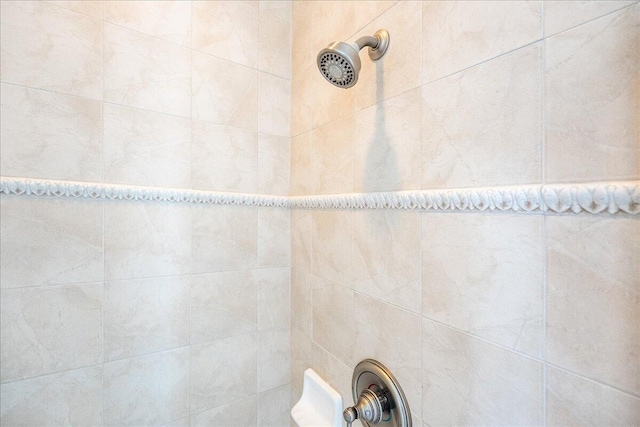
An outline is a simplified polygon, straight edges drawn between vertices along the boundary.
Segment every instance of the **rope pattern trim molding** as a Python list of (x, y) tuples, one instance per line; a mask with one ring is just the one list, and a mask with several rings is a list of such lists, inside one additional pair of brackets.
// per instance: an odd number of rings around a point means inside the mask
[(454, 189), (406, 191), (375, 193), (359, 193), (294, 197), (153, 187), (7, 177), (0, 177), (0, 194), (11, 195), (86, 198), (93, 199), (158, 201), (287, 208), (298, 209), (390, 209), (457, 212), (490, 211), (521, 213), (577, 213), (640, 214), (640, 181), (599, 182), (593, 183), (539, 185)]

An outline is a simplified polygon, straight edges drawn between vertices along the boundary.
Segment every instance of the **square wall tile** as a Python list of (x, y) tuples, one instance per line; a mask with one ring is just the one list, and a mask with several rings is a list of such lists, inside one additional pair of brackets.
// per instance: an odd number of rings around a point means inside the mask
[(261, 132), (281, 136), (289, 136), (290, 132), (291, 98), (291, 81), (262, 72), (258, 74), (258, 130)]
[(424, 84), (459, 71), (541, 39), (543, 26), (542, 1), (424, 1), (422, 12), (422, 83)]
[(192, 50), (193, 77), (191, 96), (193, 118), (219, 124), (257, 131), (258, 127), (258, 71), (253, 69)]
[(192, 120), (191, 183), (193, 188), (207, 190), (252, 193), (257, 192), (258, 168), (258, 134), (252, 131)]
[(253, 272), (246, 270), (197, 275), (191, 276), (191, 343), (194, 344), (239, 335), (256, 332), (257, 326), (257, 286)]
[(290, 195), (297, 196), (307, 195), (311, 194), (311, 156), (310, 152), (312, 132), (307, 132), (291, 138), (291, 155), (290, 172), (291, 176), (290, 187)]
[(227, 404), (221, 405), (208, 410), (191, 415), (191, 426), (219, 426), (256, 427), (257, 407), (257, 397), (253, 395), (248, 397), (239, 399)]
[(291, 328), (296, 328), (301, 332), (307, 336), (312, 336), (312, 279), (310, 274), (297, 268), (292, 268), (291, 281)]
[(104, 243), (106, 280), (113, 280), (155, 277), (188, 274), (191, 268), (191, 206), (182, 204), (168, 203), (163, 204), (139, 202), (135, 203), (113, 201), (105, 204)]
[(290, 138), (260, 133), (258, 137), (258, 193), (263, 194), (282, 195), (289, 196), (290, 180), (291, 159), (290, 152)]
[(104, 16), (104, 0), (47, 0), (47, 2), (52, 3), (59, 7), (73, 11), (102, 20)]
[(104, 426), (122, 426), (159, 425), (188, 415), (189, 405), (189, 350), (187, 347), (108, 363), (104, 364)]
[(0, 412), (0, 422), (6, 426), (33, 426), (56, 425), (102, 425), (102, 366), (93, 366), (0, 385), (0, 391), (2, 398)]
[(353, 227), (353, 212), (338, 210), (332, 211), (325, 211), (315, 210), (311, 212), (312, 264), (312, 272), (317, 276), (332, 282), (348, 286), (352, 275), (350, 268), (354, 250)]
[(560, 32), (582, 24), (638, 2), (634, 0), (627, 1), (611, 0), (565, 1), (563, 0), (544, 0), (544, 22), (545, 38)]
[(410, 212), (375, 210), (353, 211), (354, 237), (354, 251), (351, 265), (352, 277), (349, 286), (359, 292), (416, 313), (421, 313), (421, 293), (420, 230), (420, 213)]
[(257, 294), (257, 308), (258, 330), (263, 331), (276, 329), (280, 330), (289, 328), (290, 323), (291, 297), (291, 277), (290, 268), (277, 268), (261, 269), (252, 271), (254, 283), (256, 284)]
[(192, 12), (193, 20), (192, 43), (193, 48), (232, 62), (255, 68), (258, 66), (259, 37), (258, 26), (259, 7), (257, 1), (192, 1)]
[(423, 349), (422, 353), (423, 373), (423, 407), (422, 418), (427, 425), (542, 425), (543, 392), (542, 387), (542, 364), (533, 360), (451, 329), (428, 319), (423, 319)]
[(0, 63), (0, 72), (3, 81), (36, 88), (101, 100), (103, 95), (103, 39), (104, 25), (102, 21), (68, 10), (56, 6), (50, 2), (32, 1), (2, 1), (0, 5), (0, 47), (2, 59)]
[(102, 201), (2, 196), (0, 200), (1, 227), (0, 232), (0, 288), (12, 288), (103, 281), (102, 230)]
[(0, 96), (2, 121), (1, 125), (0, 166), (3, 175), (10, 176), (102, 182), (102, 134), (103, 120), (101, 103), (97, 101), (2, 83)]
[[(541, 45), (534, 45), (429, 84), (422, 87), (422, 188), (451, 188), (536, 183), (541, 179), (541, 128), (540, 124), (541, 80)], [(513, 4), (526, 5), (526, 2), (496, 2), (500, 4)], [(452, 2), (439, 2), (438, 5), (448, 5)]]
[(257, 368), (256, 334), (247, 334), (218, 340), (209, 343), (191, 346), (190, 406), (192, 414), (220, 406), (227, 403), (256, 394)]
[(5, 289), (1, 291), (0, 329), (1, 353), (1, 379), (3, 383), (96, 364), (102, 362), (102, 308), (103, 300), (101, 283), (21, 289)]
[(257, 392), (263, 392), (275, 388), (288, 385), (290, 372), (290, 331), (288, 327), (283, 329), (273, 329), (259, 332), (257, 340), (257, 355), (258, 359), (257, 378)]
[(366, 192), (416, 190), (421, 187), (421, 146), (420, 127), (421, 97), (418, 89), (381, 102), (355, 114), (355, 130), (353, 134), (354, 158), (353, 180), (355, 192)]
[(640, 6), (637, 5), (606, 16), (547, 39), (545, 49), (545, 105), (546, 113), (545, 160), (547, 182), (566, 182), (625, 179), (638, 179), (640, 175), (640, 117), (637, 113), (640, 107)]
[(261, 208), (259, 212), (258, 237), (258, 266), (262, 268), (267, 267), (275, 267), (290, 266), (290, 253), (291, 249), (290, 228), (290, 210), (278, 208)]
[(111, 1), (104, 1), (104, 17), (105, 21), (179, 44), (189, 46), (191, 42), (191, 2), (181, 1)]
[(262, 427), (285, 426), (290, 425), (291, 421), (290, 411), (293, 406), (290, 401), (290, 387), (286, 386), (260, 393), (257, 396), (257, 426)]
[(541, 358), (543, 346), (543, 216), (431, 214), (425, 212), (422, 216), (422, 269), (423, 315), (511, 349)]
[(104, 181), (109, 183), (180, 188), (191, 188), (191, 123), (189, 119), (140, 109), (110, 104), (104, 104)]
[[(352, 381), (353, 369), (352, 365), (348, 365), (320, 346), (313, 343), (312, 348), (312, 356), (311, 361), (307, 367), (310, 367), (325, 381), (341, 395), (343, 400), (343, 405), (348, 406), (353, 405), (352, 390)], [(302, 392), (302, 389), (294, 398), (292, 402), (294, 404), (299, 400)]]
[(142, 33), (106, 23), (105, 32), (105, 64), (104, 68), (105, 82), (104, 100), (108, 102), (136, 107), (187, 117), (191, 114), (190, 98), (191, 84), (191, 54), (189, 49)]
[(312, 272), (312, 241), (313, 219), (313, 212), (308, 210), (291, 210), (291, 265), (302, 271), (308, 272)]
[(291, 22), (292, 2), (275, 0), (263, 0), (259, 2), (259, 33), (258, 66), (260, 70), (285, 78), (291, 79)]
[(171, 277), (165, 278), (126, 280), (105, 283), (104, 298), (104, 351), (106, 360), (113, 360), (185, 346), (189, 344), (190, 313), (189, 296), (189, 277)]
[(412, 412), (421, 413), (422, 401), (422, 387), (421, 378), (422, 360), (421, 349), (418, 344), (421, 340), (421, 319), (419, 314), (415, 314), (357, 293), (354, 299), (353, 317), (348, 320), (355, 323), (354, 348), (354, 364), (366, 358), (372, 358), (380, 361), (388, 367), (398, 379), (407, 398)]
[(255, 268), (257, 264), (258, 243), (258, 209), (254, 207), (238, 206), (192, 206), (193, 216), (193, 273), (204, 273)]
[(313, 305), (313, 342), (328, 351), (348, 366), (354, 366), (355, 326), (351, 318), (355, 301), (355, 295), (352, 290), (320, 279), (321, 287), (313, 291), (312, 299)]
[(310, 159), (310, 177), (311, 194), (330, 194), (349, 193), (353, 192), (354, 158), (353, 146), (354, 142), (355, 118), (352, 114), (315, 129), (311, 132)]
[(313, 84), (315, 80), (312, 73), (317, 72), (317, 66), (314, 65), (307, 68), (299, 74), (294, 74), (291, 83), (291, 135), (295, 136), (309, 131), (314, 127), (312, 114), (315, 107), (315, 92)]
[(640, 343), (640, 218), (627, 217), (551, 216), (546, 218), (547, 232), (547, 360), (558, 366), (636, 394), (640, 392), (640, 366), (638, 362)]
[(547, 367), (547, 425), (631, 426), (636, 424), (640, 418), (640, 398), (629, 395), (601, 384), (552, 367)]

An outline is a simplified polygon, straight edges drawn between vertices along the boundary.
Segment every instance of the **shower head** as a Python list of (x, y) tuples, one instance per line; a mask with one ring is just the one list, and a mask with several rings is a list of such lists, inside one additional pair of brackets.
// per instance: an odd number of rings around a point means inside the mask
[(369, 48), (369, 56), (374, 61), (380, 59), (385, 53), (389, 44), (389, 35), (386, 30), (380, 29), (372, 36), (361, 37), (352, 44), (341, 42), (333, 42), (319, 53), (317, 57), (317, 64), (320, 71), (326, 80), (335, 86), (346, 89), (355, 85), (358, 79), (358, 75), (361, 67), (361, 62), (359, 56), (359, 51), (367, 45)]

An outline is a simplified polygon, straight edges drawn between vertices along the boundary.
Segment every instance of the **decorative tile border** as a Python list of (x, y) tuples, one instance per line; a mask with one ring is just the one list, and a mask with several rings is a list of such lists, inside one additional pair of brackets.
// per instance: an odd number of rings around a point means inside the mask
[(299, 209), (392, 209), (457, 212), (478, 211), (491, 211), (521, 213), (610, 213), (640, 214), (640, 181), (630, 181), (543, 185), (409, 191), (374, 193), (359, 193), (293, 197), (150, 187), (6, 177), (0, 177), (0, 194), (13, 195), (67, 197), (120, 200), (135, 200), (272, 207)]

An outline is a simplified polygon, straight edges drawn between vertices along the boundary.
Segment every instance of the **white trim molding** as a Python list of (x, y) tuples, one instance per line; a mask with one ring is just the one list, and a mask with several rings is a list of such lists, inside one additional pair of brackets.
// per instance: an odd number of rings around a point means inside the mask
[(356, 193), (290, 197), (282, 196), (138, 186), (11, 177), (0, 177), (0, 194), (26, 196), (65, 197), (118, 200), (173, 202), (271, 207), (299, 209), (391, 209), (458, 212), (489, 211), (519, 213), (577, 213), (640, 214), (640, 181), (629, 181), (541, 185), (405, 191), (373, 193)]

